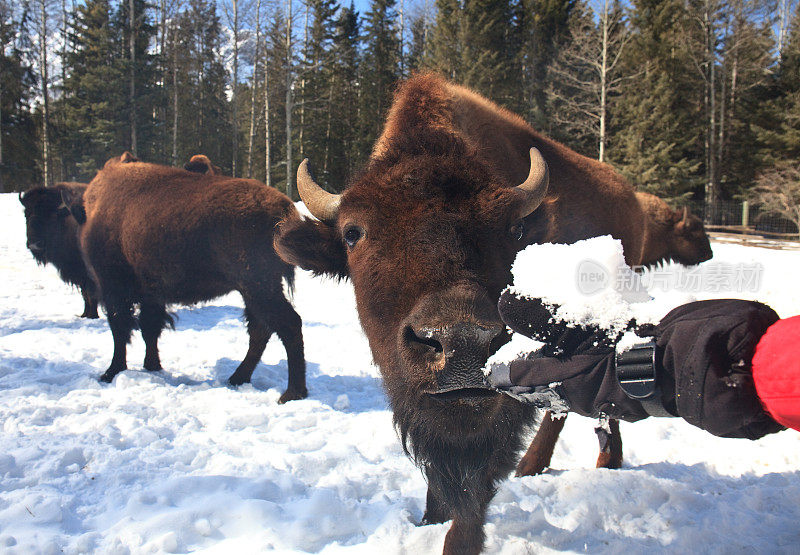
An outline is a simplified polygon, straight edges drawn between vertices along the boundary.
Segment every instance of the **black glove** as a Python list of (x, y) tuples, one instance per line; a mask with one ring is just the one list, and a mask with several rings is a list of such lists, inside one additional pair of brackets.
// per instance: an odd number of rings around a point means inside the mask
[(513, 331), (546, 344), (542, 348), (521, 359), (514, 360), (508, 365), (495, 365), (486, 379), (495, 387), (524, 401), (558, 414), (570, 411), (593, 418), (603, 415), (635, 422), (649, 416), (639, 401), (630, 398), (622, 389), (616, 376), (615, 363), (617, 334), (610, 336), (608, 331), (594, 326), (579, 326), (558, 320), (555, 316), (558, 306), (545, 304), (539, 299), (522, 298), (505, 292), (498, 303), (501, 318)]
[[(761, 406), (754, 389), (749, 365), (756, 345), (766, 329), (779, 318), (772, 309), (760, 303), (737, 300), (714, 300), (690, 303), (674, 309), (656, 326), (631, 327), (640, 337), (651, 336), (655, 339), (655, 369), (659, 405), (669, 414), (682, 417), (690, 423), (719, 436), (755, 439), (784, 428), (771, 419)], [(499, 370), (490, 374), (488, 380), (501, 390), (506, 390), (522, 399), (546, 408), (563, 409), (564, 403), (571, 411), (594, 418), (601, 413), (613, 418), (635, 421), (656, 413), (625, 393), (617, 377), (615, 343), (618, 339), (595, 327), (571, 327), (553, 318), (556, 307), (544, 305), (539, 299), (525, 299), (506, 293), (501, 298), (498, 305), (502, 319), (515, 331), (546, 343), (544, 348)]]

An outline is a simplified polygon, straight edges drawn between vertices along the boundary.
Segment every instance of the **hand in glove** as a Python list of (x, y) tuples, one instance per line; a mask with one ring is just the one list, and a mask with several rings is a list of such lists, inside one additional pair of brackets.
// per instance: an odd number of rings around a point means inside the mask
[(637, 330), (638, 336), (652, 336), (655, 342), (656, 397), (642, 402), (627, 395), (617, 376), (615, 344), (619, 337), (608, 337), (607, 332), (596, 327), (575, 327), (554, 318), (557, 307), (545, 305), (538, 299), (524, 299), (505, 292), (498, 304), (501, 317), (514, 331), (546, 343), (543, 348), (504, 367), (493, 369), (488, 378), (494, 386), (523, 400), (557, 412), (565, 409), (595, 418), (601, 414), (633, 422), (651, 415), (678, 416), (717, 436), (755, 438), (783, 429), (764, 412), (757, 397), (750, 372), (750, 363), (756, 345), (767, 328), (779, 318), (772, 309), (760, 303), (737, 300), (719, 300), (695, 302), (674, 309), (656, 326)]

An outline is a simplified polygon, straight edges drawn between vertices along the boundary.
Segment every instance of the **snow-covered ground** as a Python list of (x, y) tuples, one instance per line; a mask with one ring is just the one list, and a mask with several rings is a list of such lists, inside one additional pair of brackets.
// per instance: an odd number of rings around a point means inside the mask
[[(105, 320), (89, 321), (76, 318), (82, 308), (81, 296), (59, 280), (53, 267), (38, 268), (25, 247), (24, 216), (15, 195), (0, 195), (0, 448), (0, 553), (139, 553), (162, 552), (245, 553), (440, 553), (449, 524), (416, 527), (423, 514), (426, 488), (421, 474), (402, 452), (370, 353), (359, 326), (350, 285), (299, 273), (294, 303), (303, 319), (310, 398), (279, 406), (276, 401), (286, 382), (285, 352), (276, 337), (271, 341), (250, 385), (231, 390), (224, 383), (248, 348), (239, 298), (233, 294), (199, 307), (177, 308), (177, 332), (166, 331), (161, 339), (162, 373), (142, 372), (143, 342), (136, 334), (129, 352), (129, 369), (107, 386), (96, 381), (111, 359), (112, 341)], [(596, 444), (592, 421), (572, 415), (568, 421), (548, 474), (504, 481), (488, 511), (486, 552), (508, 554), (557, 552), (797, 553), (800, 548), (800, 434), (788, 430), (756, 442), (717, 439), (679, 421), (662, 419), (622, 425), (626, 462), (623, 470), (595, 470)], [(800, 313), (800, 253), (714, 244), (715, 261), (764, 264), (761, 289), (736, 295), (768, 302), (784, 316)], [(731, 296), (723, 290), (696, 296)]]

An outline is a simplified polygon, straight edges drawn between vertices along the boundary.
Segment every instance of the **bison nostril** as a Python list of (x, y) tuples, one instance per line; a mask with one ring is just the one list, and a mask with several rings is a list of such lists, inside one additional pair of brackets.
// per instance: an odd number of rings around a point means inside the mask
[(421, 328), (416, 332), (411, 326), (407, 326), (405, 330), (405, 340), (409, 343), (424, 346), (428, 349), (432, 349), (436, 353), (443, 353), (443, 345), (435, 338), (436, 330), (432, 328)]

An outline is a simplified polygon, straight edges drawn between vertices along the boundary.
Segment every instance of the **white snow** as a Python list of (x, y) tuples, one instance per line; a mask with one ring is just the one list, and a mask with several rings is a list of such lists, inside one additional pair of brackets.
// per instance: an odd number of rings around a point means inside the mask
[[(5, 231), (0, 240), (0, 553), (9, 553), (297, 553), (440, 553), (449, 524), (417, 527), (424, 510), (426, 487), (422, 476), (402, 452), (370, 353), (357, 321), (351, 285), (298, 273), (295, 304), (304, 321), (310, 399), (276, 405), (286, 381), (285, 351), (273, 337), (250, 385), (231, 390), (224, 383), (248, 348), (239, 297), (232, 294), (201, 306), (177, 308), (177, 332), (166, 331), (161, 340), (162, 373), (142, 372), (143, 344), (137, 332), (128, 353), (129, 369), (107, 386), (96, 381), (111, 359), (112, 341), (105, 320), (79, 320), (82, 303), (79, 293), (62, 283), (52, 267), (37, 267), (25, 246), (24, 216), (15, 195), (0, 195), (0, 216)], [(622, 425), (626, 463), (619, 471), (593, 469), (597, 448), (591, 421), (573, 415), (567, 422), (548, 474), (504, 481), (488, 510), (486, 552), (507, 554), (569, 552), (617, 553), (627, 551), (723, 553), (734, 552), (796, 553), (800, 541), (800, 434), (788, 430), (756, 442), (717, 439), (672, 418)], [(799, 253), (714, 243), (715, 262), (760, 262), (764, 268), (761, 288), (734, 295), (768, 302), (783, 316), (800, 313)], [(721, 290), (696, 297), (732, 295)]]

